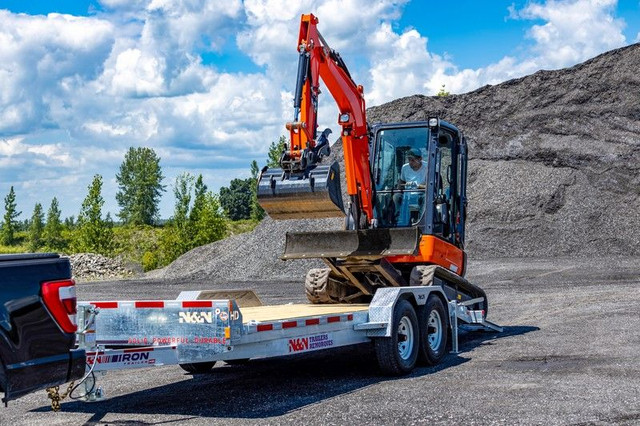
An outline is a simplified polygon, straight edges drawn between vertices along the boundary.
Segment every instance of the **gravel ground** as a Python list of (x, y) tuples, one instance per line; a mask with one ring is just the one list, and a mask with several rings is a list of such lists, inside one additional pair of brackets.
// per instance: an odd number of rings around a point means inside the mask
[[(465, 333), (461, 338), (461, 353), (449, 355), (444, 364), (434, 368), (421, 367), (405, 378), (380, 378), (370, 345), (365, 345), (310, 355), (252, 361), (244, 366), (217, 365), (212, 374), (191, 376), (174, 366), (110, 373), (100, 379), (109, 399), (100, 403), (64, 402), (60, 413), (51, 413), (44, 391), (21, 398), (0, 411), (0, 424), (31, 425), (180, 423), (185, 424), (398, 424), (417, 423), (458, 424), (631, 425), (640, 423), (640, 343), (638, 307), (640, 303), (640, 258), (601, 257), (590, 259), (505, 259), (470, 261), (469, 278), (487, 290), (491, 306), (491, 319), (505, 327), (504, 333)], [(253, 287), (268, 304), (303, 300), (301, 281), (145, 280), (139, 281), (81, 283), (78, 287), (79, 299), (111, 299), (173, 298), (183, 289)]]

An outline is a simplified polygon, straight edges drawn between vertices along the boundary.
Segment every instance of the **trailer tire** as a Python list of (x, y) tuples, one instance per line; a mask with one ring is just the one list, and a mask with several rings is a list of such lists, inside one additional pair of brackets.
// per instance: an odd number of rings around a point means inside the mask
[(436, 294), (430, 294), (426, 303), (418, 309), (418, 318), (420, 330), (419, 335), (419, 361), (431, 366), (439, 364), (446, 354), (448, 331), (448, 316), (442, 301)]
[(375, 338), (375, 351), (379, 366), (383, 373), (396, 376), (406, 374), (412, 371), (416, 364), (419, 347), (419, 327), (416, 313), (411, 303), (404, 299), (398, 301), (394, 309), (392, 322), (391, 337)]
[(193, 374), (205, 374), (210, 372), (216, 363), (216, 361), (211, 361), (209, 362), (187, 363), (183, 364), (179, 364), (180, 367), (188, 373)]

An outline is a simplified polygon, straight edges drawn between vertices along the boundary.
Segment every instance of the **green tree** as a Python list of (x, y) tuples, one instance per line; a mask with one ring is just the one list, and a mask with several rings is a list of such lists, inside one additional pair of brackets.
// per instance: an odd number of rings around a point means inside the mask
[(265, 212), (262, 208), (258, 202), (257, 193), (257, 187), (258, 183), (259, 171), (257, 162), (254, 159), (251, 164), (251, 181), (252, 200), (251, 211), (251, 218), (255, 220), (261, 220), (265, 217)]
[(200, 174), (195, 181), (194, 190), (194, 202), (189, 215), (189, 220), (192, 224), (198, 222), (200, 216), (202, 211), (205, 207), (207, 191), (207, 187), (203, 181), (202, 175)]
[(43, 244), (44, 216), (44, 215), (41, 203), (36, 203), (34, 209), (31, 219), (28, 236), (28, 241), (29, 251), (37, 251)]
[[(60, 251), (66, 249), (66, 243), (62, 235), (62, 225), (60, 217), (61, 215), (57, 198), (55, 196), (51, 202), (50, 206), (47, 213), (46, 223), (44, 229), (43, 235), (44, 245), (49, 249), (55, 251)], [(73, 224), (73, 215), (70, 220), (71, 224)], [(68, 219), (64, 219), (66, 224)]]
[(184, 173), (176, 177), (175, 185), (174, 188), (175, 204), (173, 219), (175, 225), (182, 230), (188, 228), (188, 222), (194, 179), (192, 175), (188, 173)]
[(152, 225), (157, 218), (159, 210), (159, 201), (165, 188), (162, 184), (163, 177), (160, 165), (160, 159), (151, 148), (138, 148), (130, 147), (116, 177), (119, 186), (119, 190), (116, 195), (116, 199), (121, 209), (117, 216), (126, 224), (139, 225), (143, 224)]
[(268, 151), (268, 157), (267, 166), (270, 168), (276, 168), (280, 167), (280, 160), (282, 153), (286, 150), (287, 142), (287, 138), (281, 135), (278, 141), (272, 141)]
[(204, 245), (221, 239), (225, 236), (226, 230), (226, 223), (223, 216), (220, 212), (220, 205), (217, 198), (213, 193), (209, 191), (203, 197), (201, 208), (197, 216), (197, 220), (192, 223), (193, 235), (191, 241), (192, 243), (190, 249)]
[(106, 219), (102, 219), (102, 207), (104, 204), (104, 200), (101, 194), (102, 184), (102, 177), (96, 174), (88, 188), (88, 194), (82, 204), (81, 211), (78, 216), (77, 227), (74, 242), (74, 249), (78, 252), (91, 252), (103, 254), (109, 254), (111, 250), (113, 239), (113, 225), (108, 214)]
[(450, 95), (450, 92), (446, 91), (445, 86), (445, 84), (443, 84), (441, 88), (437, 94), (438, 97), (446, 97)]
[(145, 267), (166, 265), (178, 258), (182, 254), (194, 248), (223, 238), (226, 231), (226, 223), (220, 211), (220, 204), (214, 194), (208, 190), (200, 174), (196, 179), (187, 172), (177, 176), (174, 188), (175, 203), (173, 216), (164, 228), (160, 238), (160, 254), (157, 259), (149, 254), (145, 260)]
[(225, 212), (227, 217), (232, 220), (237, 220), (248, 219), (251, 217), (253, 196), (252, 189), (253, 178), (245, 179), (236, 179), (231, 180), (229, 188), (223, 186), (220, 190), (220, 203)]
[(73, 215), (64, 219), (64, 226), (68, 228), (69, 229), (74, 229), (76, 225), (75, 218)]
[(17, 211), (16, 197), (14, 187), (11, 185), (9, 194), (4, 198), (5, 206), (5, 212), (2, 225), (0, 232), (0, 239), (4, 245), (13, 245), (16, 241), (15, 233), (16, 233), (18, 224), (16, 220), (21, 213), (22, 212)]
[(189, 224), (189, 215), (192, 191), (194, 183), (194, 179), (192, 175), (185, 172), (176, 177), (173, 190), (175, 199), (174, 213), (167, 225), (166, 225), (160, 238), (161, 258), (158, 262), (162, 265), (168, 264), (187, 251), (191, 240), (192, 234)]

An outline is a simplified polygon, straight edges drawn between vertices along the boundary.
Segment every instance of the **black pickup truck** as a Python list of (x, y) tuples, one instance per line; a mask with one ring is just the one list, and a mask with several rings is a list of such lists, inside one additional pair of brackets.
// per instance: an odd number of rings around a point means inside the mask
[(0, 391), (4, 392), (3, 403), (15, 399), (30, 392), (65, 383), (82, 377), (85, 370), (85, 350), (75, 349), (76, 309), (75, 282), (71, 279), (71, 268), (69, 259), (53, 253), (33, 254), (0, 255)]

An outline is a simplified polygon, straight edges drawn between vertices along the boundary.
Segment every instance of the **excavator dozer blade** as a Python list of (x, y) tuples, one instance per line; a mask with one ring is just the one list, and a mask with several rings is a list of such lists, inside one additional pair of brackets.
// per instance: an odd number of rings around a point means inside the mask
[(372, 259), (396, 255), (412, 255), (417, 252), (420, 239), (418, 228), (376, 228), (378, 229), (335, 231), (305, 232), (288, 232), (286, 236), (285, 251), (281, 258), (285, 260), (307, 258), (365, 258)]
[(261, 175), (258, 185), (258, 202), (267, 213), (274, 219), (294, 219), (344, 217), (344, 212), (340, 184), (340, 176), (338, 162), (328, 165), (319, 165), (310, 171), (308, 178), (285, 178), (285, 174), (282, 169), (269, 169)]

